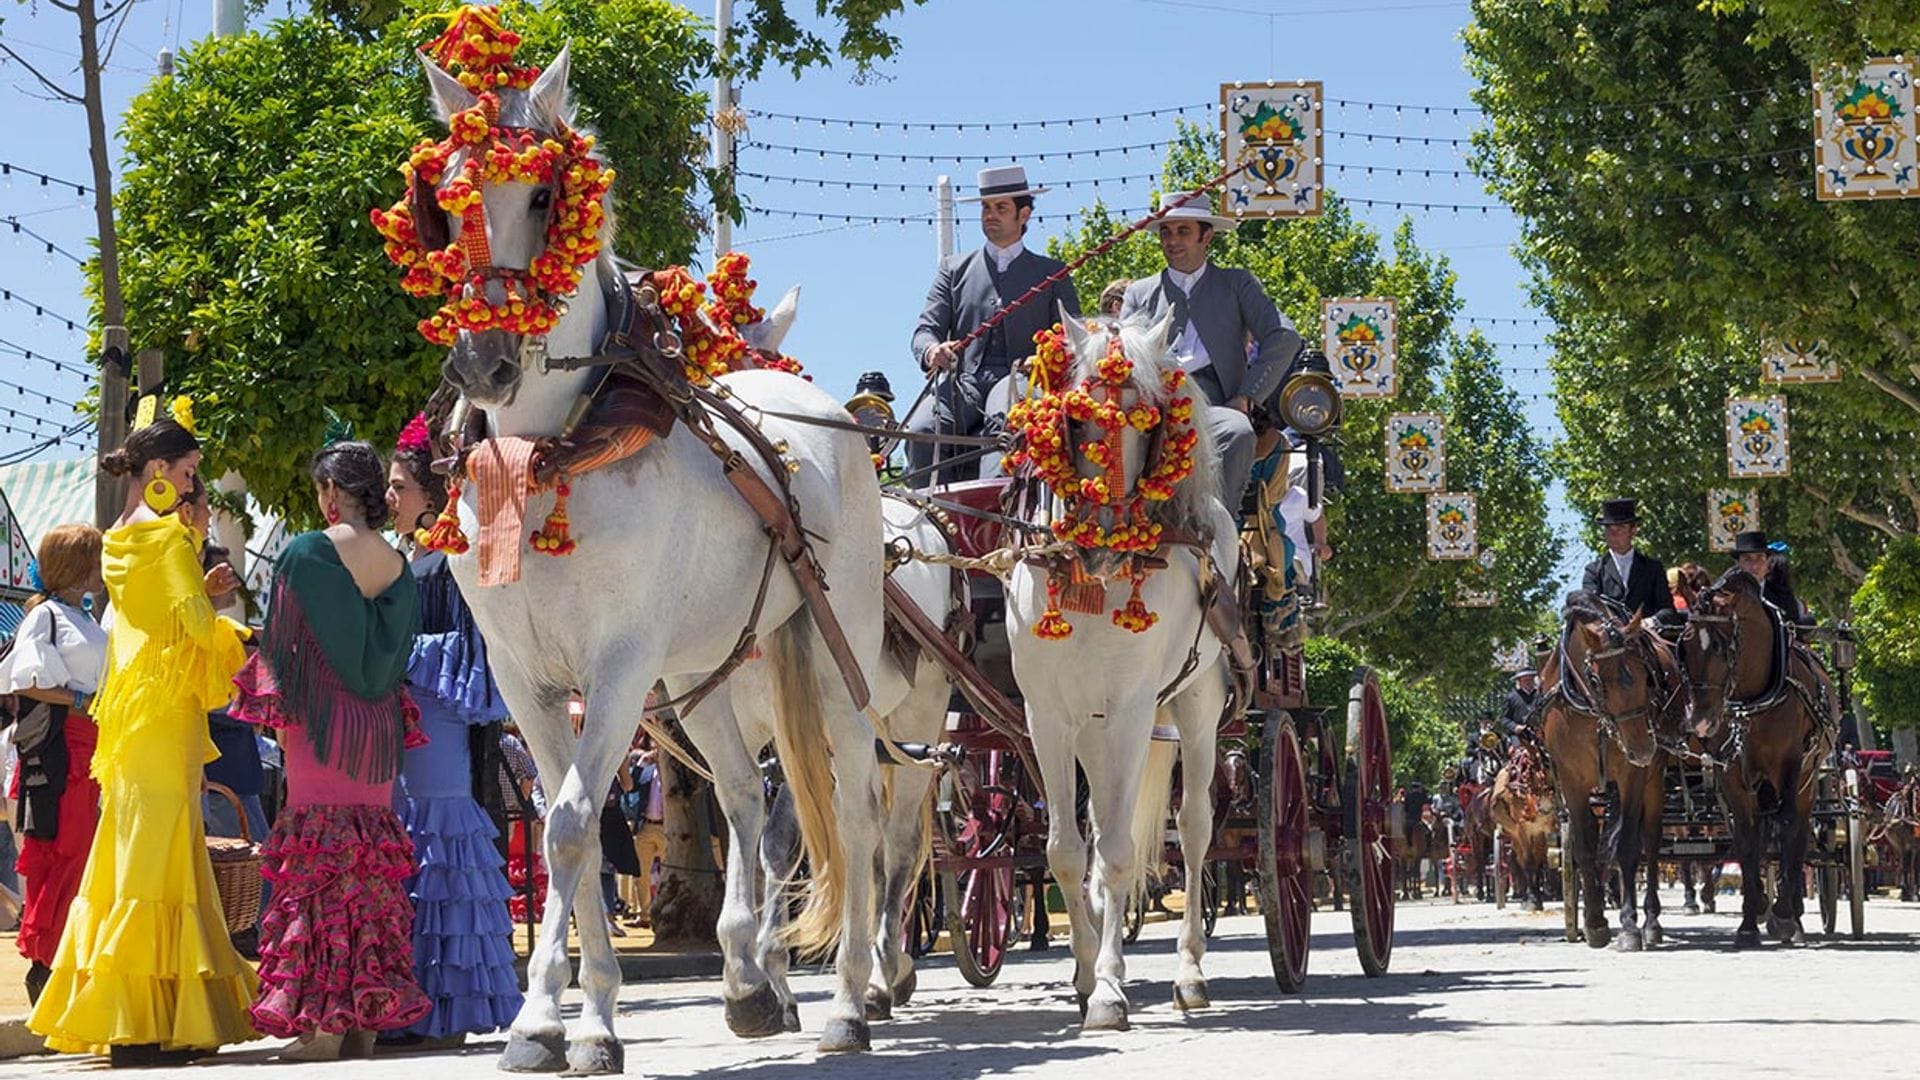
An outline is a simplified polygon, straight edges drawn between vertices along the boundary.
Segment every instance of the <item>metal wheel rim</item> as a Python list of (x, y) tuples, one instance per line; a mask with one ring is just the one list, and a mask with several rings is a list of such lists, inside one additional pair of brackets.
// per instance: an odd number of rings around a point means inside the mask
[(1277, 982), (1283, 991), (1293, 993), (1302, 990), (1308, 968), (1311, 942), (1312, 872), (1306, 861), (1306, 843), (1310, 824), (1304, 767), (1301, 761), (1297, 733), (1290, 718), (1270, 723), (1272, 752), (1266, 780), (1260, 787), (1260, 900), (1267, 933), (1269, 952)]
[(1390, 961), (1394, 915), (1394, 865), (1388, 816), (1390, 810), (1392, 781), (1391, 754), (1385, 718), (1376, 678), (1365, 668), (1356, 674), (1359, 698), (1350, 707), (1349, 723), (1359, 723), (1355, 757), (1355, 792), (1354, 809), (1357, 827), (1348, 841), (1350, 856), (1357, 869), (1358, 887), (1351, 905), (1363, 967), (1371, 977), (1384, 973)]

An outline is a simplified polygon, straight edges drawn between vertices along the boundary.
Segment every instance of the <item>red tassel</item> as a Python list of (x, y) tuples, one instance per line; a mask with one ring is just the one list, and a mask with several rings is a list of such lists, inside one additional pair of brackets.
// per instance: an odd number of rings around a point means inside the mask
[(563, 474), (556, 485), (556, 498), (554, 507), (539, 530), (532, 534), (529, 541), (536, 550), (557, 557), (568, 555), (575, 550), (576, 544), (570, 536), (570, 527), (567, 512), (567, 501), (570, 494), (570, 485), (567, 477)]
[(460, 528), (457, 510), (461, 494), (458, 481), (449, 481), (447, 502), (431, 527), (427, 530), (422, 542), (427, 549), (454, 555), (466, 554), (471, 544)]
[(1042, 617), (1032, 628), (1032, 634), (1044, 640), (1063, 640), (1071, 635), (1072, 627), (1064, 618), (1060, 610), (1060, 587), (1057, 581), (1050, 579), (1047, 589), (1048, 593), (1048, 606)]

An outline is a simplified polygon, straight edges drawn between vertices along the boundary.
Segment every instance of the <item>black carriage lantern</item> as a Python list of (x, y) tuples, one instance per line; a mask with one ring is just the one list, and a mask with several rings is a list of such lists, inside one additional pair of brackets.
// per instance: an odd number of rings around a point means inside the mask
[(1850, 624), (1845, 621), (1838, 625), (1830, 647), (1831, 662), (1835, 670), (1841, 672), (1850, 672), (1855, 669), (1857, 662), (1857, 642)]
[(1321, 442), (1341, 425), (1345, 408), (1338, 385), (1332, 377), (1330, 364), (1325, 354), (1318, 350), (1306, 350), (1301, 353), (1280, 390), (1278, 408), (1282, 424), (1302, 438), (1308, 460), (1307, 493), (1309, 506), (1318, 506), (1322, 501), (1323, 478)]
[[(885, 374), (881, 372), (868, 372), (861, 375), (856, 386), (856, 395), (845, 403), (845, 408), (861, 426), (874, 429), (893, 429), (897, 424), (892, 406), (893, 394)], [(884, 438), (877, 435), (867, 435), (870, 452), (880, 453)]]

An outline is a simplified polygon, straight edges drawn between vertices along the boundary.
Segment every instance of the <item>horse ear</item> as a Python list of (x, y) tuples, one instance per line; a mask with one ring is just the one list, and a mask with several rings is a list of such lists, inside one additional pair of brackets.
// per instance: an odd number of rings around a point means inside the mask
[(764, 319), (757, 346), (771, 352), (778, 352), (797, 315), (797, 306), (801, 287), (796, 284), (789, 289)]
[(1160, 320), (1151, 326), (1147, 332), (1149, 340), (1162, 349), (1172, 346), (1171, 331), (1175, 316), (1170, 306)]
[(449, 122), (452, 116), (475, 106), (478, 102), (477, 96), (424, 52), (416, 52), (428, 79), (431, 98), (438, 118), (444, 123)]
[(1076, 359), (1080, 359), (1088, 355), (1088, 344), (1090, 335), (1082, 321), (1067, 311), (1063, 303), (1058, 308), (1059, 319), (1071, 354)]
[(546, 68), (528, 91), (529, 111), (536, 124), (544, 130), (552, 130), (569, 118), (568, 85), (570, 73), (570, 42), (559, 53)]

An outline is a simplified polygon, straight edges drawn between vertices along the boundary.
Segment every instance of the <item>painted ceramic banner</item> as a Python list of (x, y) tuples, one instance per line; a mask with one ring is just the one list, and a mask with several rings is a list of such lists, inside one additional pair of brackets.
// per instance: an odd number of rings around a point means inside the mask
[(1323, 339), (1334, 379), (1339, 384), (1342, 396), (1350, 398), (1392, 398), (1397, 391), (1397, 306), (1393, 298), (1325, 298), (1323, 302)]
[(1869, 62), (1853, 79), (1815, 84), (1817, 196), (1823, 200), (1920, 197), (1920, 174), (1917, 170), (1914, 71), (1912, 62), (1904, 58), (1878, 58)]
[(1761, 378), (1763, 382), (1781, 384), (1838, 382), (1841, 377), (1838, 363), (1828, 355), (1825, 340), (1807, 341), (1783, 340), (1769, 343), (1762, 355)]
[(1435, 560), (1473, 559), (1477, 553), (1477, 520), (1474, 494), (1462, 493), (1435, 493), (1427, 496), (1428, 557)]
[(1789, 439), (1787, 405), (1785, 396), (1775, 395), (1764, 398), (1734, 398), (1727, 401), (1728, 476), (1735, 479), (1789, 476)]
[(1508, 645), (1496, 645), (1494, 653), (1494, 665), (1498, 671), (1513, 673), (1528, 670), (1535, 670), (1536, 666), (1526, 642), (1516, 642)]
[(1221, 84), (1220, 103), (1225, 168), (1247, 167), (1227, 181), (1224, 214), (1239, 217), (1311, 217), (1322, 213), (1322, 84), (1314, 81)]
[(1757, 494), (1750, 489), (1714, 489), (1707, 493), (1707, 515), (1709, 526), (1709, 549), (1716, 551), (1732, 551), (1736, 534), (1759, 528), (1759, 504)]
[(1491, 608), (1498, 605), (1499, 595), (1496, 589), (1477, 589), (1463, 582), (1457, 585), (1453, 602), (1453, 606), (1465, 608)]
[(1445, 464), (1444, 449), (1444, 417), (1437, 413), (1406, 413), (1390, 415), (1385, 430), (1385, 481), (1387, 490), (1400, 493), (1438, 492), (1444, 489)]

